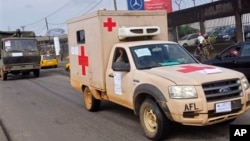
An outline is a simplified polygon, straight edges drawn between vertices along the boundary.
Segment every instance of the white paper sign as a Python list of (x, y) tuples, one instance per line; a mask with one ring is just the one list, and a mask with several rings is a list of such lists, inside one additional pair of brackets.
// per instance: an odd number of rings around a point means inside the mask
[(8, 41), (5, 41), (5, 46), (7, 47), (11, 46), (11, 44), (10, 40), (6, 40)]
[(146, 56), (151, 56), (151, 53), (149, 49), (147, 48), (142, 48), (144, 49), (139, 49), (135, 50), (135, 52), (137, 56), (137, 57)]
[(121, 73), (117, 72), (115, 72), (114, 75), (114, 84), (115, 94), (122, 95), (122, 90), (121, 77)]
[(79, 47), (71, 47), (71, 54), (74, 55), (79, 55), (78, 48)]
[(214, 69), (207, 69), (201, 70), (198, 72), (205, 74), (211, 74), (220, 73), (223, 71), (217, 68), (212, 68)]
[(12, 53), (13, 58), (14, 57), (23, 56), (23, 53), (21, 52), (19, 53)]

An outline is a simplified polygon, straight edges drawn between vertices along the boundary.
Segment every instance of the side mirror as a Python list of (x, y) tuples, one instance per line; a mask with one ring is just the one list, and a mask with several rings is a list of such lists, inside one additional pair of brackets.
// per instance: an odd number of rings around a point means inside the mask
[(130, 64), (129, 63), (121, 62), (114, 62), (112, 65), (112, 69), (115, 71), (122, 71), (129, 72), (130, 70)]

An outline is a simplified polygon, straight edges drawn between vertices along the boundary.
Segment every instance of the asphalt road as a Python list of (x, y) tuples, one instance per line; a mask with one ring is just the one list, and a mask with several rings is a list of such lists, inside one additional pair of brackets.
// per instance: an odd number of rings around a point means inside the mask
[[(57, 68), (43, 69), (39, 78), (34, 78), (30, 76), (24, 78), (20, 76), (11, 78), (6, 81), (0, 81), (0, 119), (3, 130), (0, 130), (0, 141), (86, 141), (144, 141), (148, 140), (143, 134), (138, 118), (134, 115), (132, 111), (109, 102), (103, 101), (99, 112), (92, 113), (85, 110), (81, 94), (70, 86), (69, 77), (68, 72), (64, 71), (63, 64)], [(184, 126), (177, 124), (173, 126), (166, 141), (202, 141), (206, 140), (227, 141), (229, 140), (229, 123), (223, 123), (205, 127), (200, 127)], [(250, 112), (247, 112), (236, 120), (234, 123), (245, 124), (250, 124)]]

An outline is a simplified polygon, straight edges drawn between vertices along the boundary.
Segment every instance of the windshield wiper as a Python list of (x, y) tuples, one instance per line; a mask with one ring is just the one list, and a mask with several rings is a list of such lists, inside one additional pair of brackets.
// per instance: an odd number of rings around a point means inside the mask
[(11, 50), (7, 50), (7, 52), (24, 52), (21, 50), (15, 50), (9, 49)]
[(158, 65), (154, 65), (142, 67), (141, 69), (149, 69), (159, 67), (163, 66), (159, 64)]

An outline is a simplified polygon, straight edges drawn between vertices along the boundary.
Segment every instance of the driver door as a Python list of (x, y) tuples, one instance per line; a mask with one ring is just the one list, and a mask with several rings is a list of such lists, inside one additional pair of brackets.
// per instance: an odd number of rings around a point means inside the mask
[[(114, 52), (115, 52), (111, 63), (108, 66), (106, 74), (106, 86), (109, 99), (111, 101), (120, 105), (122, 105), (126, 107), (131, 108), (133, 107), (133, 96), (130, 95), (133, 95), (134, 88), (133, 85), (133, 71), (129, 70), (120, 70), (118, 71), (113, 69), (112, 66), (116, 63), (117, 66), (119, 63), (123, 63), (124, 64), (119, 64), (122, 66), (126, 65), (130, 66), (130, 62), (128, 58), (126, 50), (123, 48), (121, 48), (117, 47)], [(119, 56), (120, 49), (123, 49), (124, 53), (124, 62), (116, 62), (116, 61)]]

